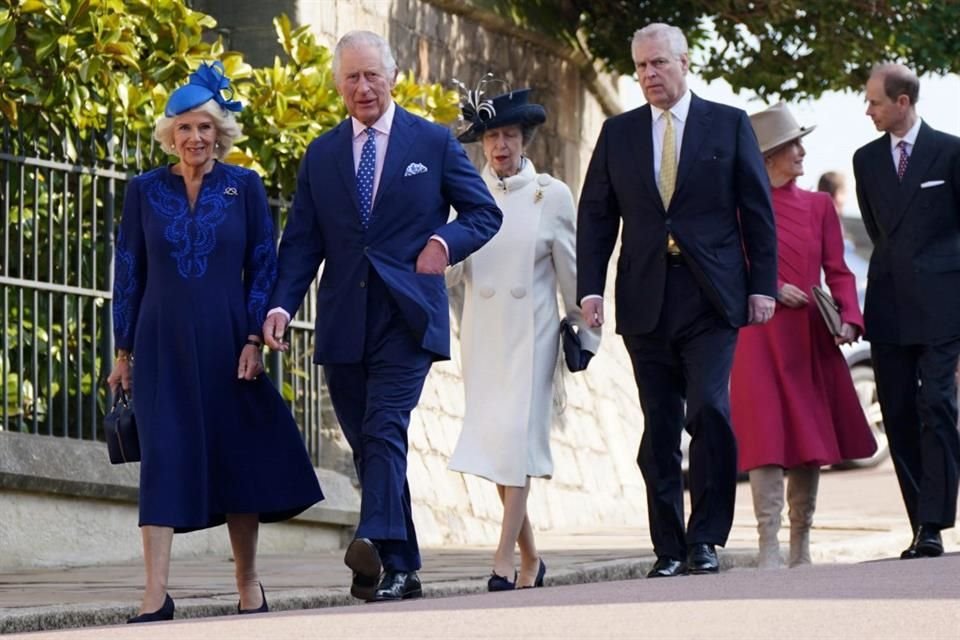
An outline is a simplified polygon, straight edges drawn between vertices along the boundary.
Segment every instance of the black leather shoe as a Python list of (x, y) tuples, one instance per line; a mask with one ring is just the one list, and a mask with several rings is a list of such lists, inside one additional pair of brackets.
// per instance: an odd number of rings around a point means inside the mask
[(719, 569), (718, 557), (715, 548), (713, 544), (699, 543), (691, 546), (688, 552), (687, 564), (688, 572), (695, 575), (704, 574), (711, 574), (718, 573)]
[(387, 570), (374, 594), (373, 601), (395, 601), (418, 598), (422, 598), (422, 585), (416, 572), (393, 571)]
[(344, 559), (345, 565), (353, 571), (353, 576), (351, 588), (351, 595), (356, 598), (367, 601), (373, 600), (381, 578), (382, 566), (379, 553), (372, 541), (366, 538), (356, 538), (351, 542), (346, 551)]
[(487, 584), (488, 592), (495, 592), (513, 590), (516, 588), (517, 575), (515, 571), (514, 580), (511, 582), (505, 577), (499, 575), (495, 572), (492, 572)]
[(167, 621), (172, 620), (174, 616), (175, 606), (174, 600), (167, 593), (164, 602), (161, 608), (153, 612), (142, 614), (132, 617), (127, 620), (128, 624), (153, 622), (160, 621)]
[(258, 608), (252, 609), (241, 609), (241, 604), (238, 600), (237, 609), (237, 614), (253, 614), (269, 612), (269, 609), (262, 584), (260, 582), (259, 585), (262, 597), (262, 604)]
[(911, 559), (921, 557), (936, 557), (943, 554), (943, 547), (942, 540), (939, 528), (932, 525), (920, 525), (911, 544), (901, 555), (901, 559)]
[(686, 563), (667, 556), (660, 556), (645, 577), (650, 578), (673, 577), (686, 574), (687, 570)]

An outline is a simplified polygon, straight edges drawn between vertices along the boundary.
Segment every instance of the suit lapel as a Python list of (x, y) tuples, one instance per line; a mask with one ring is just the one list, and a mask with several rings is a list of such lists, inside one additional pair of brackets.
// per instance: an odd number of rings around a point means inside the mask
[(390, 137), (373, 208), (371, 225), (377, 220), (376, 212), (379, 204), (401, 174), (401, 170), (410, 152), (414, 136), (413, 127), (417, 121), (397, 104), (390, 132)]
[(642, 184), (646, 187), (652, 199), (657, 202), (660, 209), (664, 212), (656, 180), (654, 166), (654, 151), (652, 137), (652, 113), (649, 103), (638, 110), (635, 126), (631, 127), (634, 139), (629, 148), (637, 149)]
[(934, 132), (926, 124), (922, 123), (912, 151), (909, 157), (907, 167), (902, 181), (899, 185), (899, 192), (897, 202), (897, 224), (902, 219), (913, 199), (918, 194), (923, 177), (927, 175), (929, 168), (935, 159), (939, 151), (933, 140)]
[(712, 114), (706, 103), (695, 95), (691, 95), (691, 101), (687, 121), (684, 126), (684, 131), (681, 144), (674, 197), (671, 202), (677, 201), (676, 195), (683, 187), (684, 182), (692, 167), (703, 142), (709, 135)]
[(359, 210), (360, 212), (356, 183), (356, 174), (354, 166), (352, 119), (348, 118), (338, 128), (334, 133), (338, 136), (335, 142), (335, 155), (338, 168), (344, 183), (344, 187), (349, 194), (354, 205), (356, 218), (359, 224), (360, 219)]

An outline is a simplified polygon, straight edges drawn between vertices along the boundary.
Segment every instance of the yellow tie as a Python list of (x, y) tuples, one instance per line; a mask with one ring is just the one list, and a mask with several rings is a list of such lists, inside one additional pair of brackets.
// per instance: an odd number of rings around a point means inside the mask
[(665, 127), (658, 185), (664, 208), (668, 208), (675, 189), (677, 160), (676, 143), (671, 111), (664, 111)]
[[(665, 210), (668, 209), (675, 189), (677, 160), (676, 155), (676, 143), (671, 112), (666, 110), (663, 114), (666, 122), (663, 141), (658, 187)], [(677, 255), (681, 252), (672, 235), (668, 233), (667, 242), (667, 253)]]

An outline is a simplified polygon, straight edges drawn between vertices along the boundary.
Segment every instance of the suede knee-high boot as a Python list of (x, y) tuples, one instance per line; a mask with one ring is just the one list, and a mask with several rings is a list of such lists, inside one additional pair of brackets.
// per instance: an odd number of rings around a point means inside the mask
[(782, 566), (778, 536), (784, 502), (784, 472), (780, 466), (763, 466), (748, 471), (752, 493), (754, 511), (758, 523), (759, 545), (758, 569), (776, 569)]
[(811, 563), (810, 550), (810, 529), (812, 525), (816, 504), (820, 472), (819, 467), (799, 467), (788, 470), (787, 493), (787, 501), (789, 505), (790, 531), (789, 567), (794, 567)]

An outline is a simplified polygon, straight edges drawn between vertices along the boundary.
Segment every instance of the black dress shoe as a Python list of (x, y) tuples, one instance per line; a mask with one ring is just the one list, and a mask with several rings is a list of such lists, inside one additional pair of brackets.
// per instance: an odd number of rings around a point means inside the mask
[(356, 538), (351, 542), (346, 551), (344, 559), (345, 565), (353, 571), (353, 576), (351, 588), (351, 595), (356, 598), (367, 601), (373, 600), (380, 581), (382, 566), (379, 553), (373, 542), (366, 538)]
[(666, 556), (660, 556), (645, 577), (650, 578), (673, 577), (686, 574), (687, 570), (686, 564), (679, 560)]
[(422, 588), (420, 580), (415, 571), (408, 572), (387, 570), (374, 594), (373, 601), (395, 601), (422, 597)]
[(943, 554), (943, 546), (940, 531), (938, 527), (931, 525), (920, 525), (911, 544), (901, 555), (901, 559), (911, 559), (921, 557), (936, 557)]
[(514, 580), (511, 582), (505, 577), (499, 575), (495, 572), (492, 572), (487, 584), (488, 592), (495, 592), (513, 590), (516, 588), (517, 575), (515, 571)]
[(238, 600), (237, 609), (237, 614), (253, 614), (269, 612), (269, 609), (262, 584), (260, 582), (259, 585), (262, 597), (262, 603), (259, 608), (251, 609), (241, 609), (241, 604)]
[(132, 617), (127, 620), (128, 624), (153, 622), (160, 621), (168, 621), (173, 619), (175, 608), (174, 600), (167, 593), (164, 602), (161, 608), (153, 612), (142, 614)]
[(718, 573), (719, 569), (718, 557), (713, 544), (699, 543), (691, 546), (688, 552), (687, 566), (689, 574), (709, 574)]

